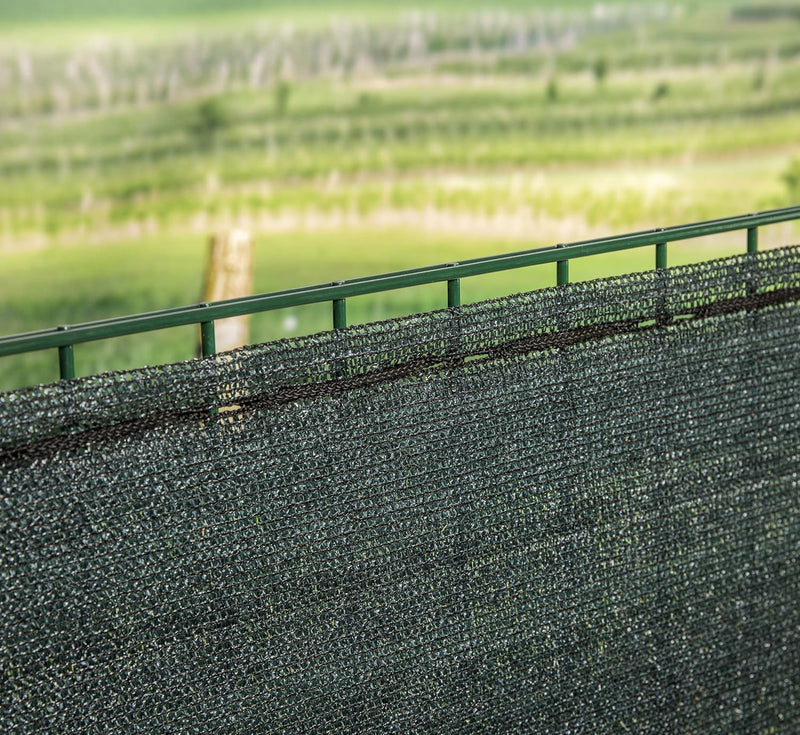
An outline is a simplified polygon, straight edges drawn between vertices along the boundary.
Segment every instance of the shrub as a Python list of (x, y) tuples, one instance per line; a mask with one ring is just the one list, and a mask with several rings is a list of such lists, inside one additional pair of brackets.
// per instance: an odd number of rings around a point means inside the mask
[(548, 81), (546, 89), (546, 100), (549, 102), (555, 102), (558, 98), (558, 88), (557, 81), (555, 77), (551, 77)]
[(594, 61), (592, 68), (595, 79), (598, 86), (601, 86), (607, 76), (609, 67), (607, 59), (601, 56)]
[(655, 87), (652, 93), (651, 98), (653, 101), (657, 101), (666, 97), (669, 93), (669, 86), (667, 82), (661, 80)]
[(208, 148), (214, 143), (219, 132), (230, 124), (230, 116), (222, 100), (216, 97), (212, 97), (200, 102), (196, 108), (190, 127), (191, 131), (198, 141), (201, 147)]
[(276, 116), (281, 117), (287, 113), (291, 91), (290, 83), (284, 79), (280, 79), (275, 83), (274, 94), (274, 104)]

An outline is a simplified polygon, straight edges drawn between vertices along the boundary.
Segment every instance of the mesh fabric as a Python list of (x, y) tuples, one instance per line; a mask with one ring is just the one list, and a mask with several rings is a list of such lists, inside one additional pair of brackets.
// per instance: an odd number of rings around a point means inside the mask
[(797, 732), (800, 727), (800, 523), (797, 493), (800, 438), (800, 249), (790, 248), (689, 266), (559, 287), (427, 314), (256, 346), (186, 363), (91, 377), (0, 394), (0, 731), (12, 733), (441, 733)]

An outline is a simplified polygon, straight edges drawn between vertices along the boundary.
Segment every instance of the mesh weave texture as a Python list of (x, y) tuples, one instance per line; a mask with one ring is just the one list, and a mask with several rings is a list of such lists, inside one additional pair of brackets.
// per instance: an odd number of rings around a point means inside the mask
[(786, 249), (562, 287), (397, 320), (262, 345), (191, 362), (85, 378), (0, 395), (0, 731), (10, 733), (636, 733), (695, 732), (796, 733), (800, 728), (800, 507), (797, 494), (800, 441), (800, 249)]

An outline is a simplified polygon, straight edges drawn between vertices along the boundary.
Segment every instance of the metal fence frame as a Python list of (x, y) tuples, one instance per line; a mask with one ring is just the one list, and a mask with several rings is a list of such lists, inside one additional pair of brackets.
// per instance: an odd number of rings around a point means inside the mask
[(558, 245), (376, 275), (210, 303), (204, 303), (23, 333), (0, 338), (0, 357), (34, 351), (57, 348), (61, 380), (75, 377), (74, 345), (81, 343), (191, 324), (200, 324), (202, 356), (216, 353), (214, 320), (266, 311), (327, 301), (331, 301), (333, 327), (338, 330), (347, 326), (346, 301), (348, 297), (371, 294), (418, 285), (447, 282), (447, 307), (460, 305), (460, 278), (556, 262), (556, 284), (561, 285), (569, 282), (569, 263), (572, 259), (642, 247), (655, 246), (655, 268), (667, 267), (667, 243), (746, 229), (746, 252), (756, 252), (758, 247), (758, 227), (800, 219), (800, 205), (780, 209), (622, 235)]

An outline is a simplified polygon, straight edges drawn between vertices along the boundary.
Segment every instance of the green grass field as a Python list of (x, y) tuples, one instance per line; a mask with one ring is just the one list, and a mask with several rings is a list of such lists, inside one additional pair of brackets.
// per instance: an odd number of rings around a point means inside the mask
[[(685, 6), (637, 3), (601, 7), (583, 0), (561, 9), (558, 3), (491, 5), (437, 0), (423, 12), (389, 2), (329, 4), (312, 1), (262, 3), (240, 0), (219, 11), (211, 2), (40, 3), (0, 3), (0, 332), (6, 334), (198, 301), (208, 233), (236, 224), (253, 230), (256, 244), (255, 289), (264, 291), (751, 211), (798, 203), (800, 183), (788, 173), (800, 154), (800, 26), (792, 5), (712, 2)], [(80, 374), (188, 358), (194, 354), (195, 334), (189, 329), (78, 347), (77, 361)], [(363, 321), (443, 306), (442, 289), (414, 289), (350, 303), (350, 320)], [(328, 328), (328, 307), (254, 317), (254, 341)], [(0, 390), (56, 378), (54, 354), (0, 360)], [(553, 283), (554, 272), (499, 275), (464, 284), (464, 299), (472, 300)], [(572, 266), (573, 277), (585, 278), (651, 266), (652, 253), (632, 254)], [(669, 262), (735, 251), (740, 242), (676, 247)], [(786, 226), (764, 234), (767, 245), (799, 240), (798, 230)]]

